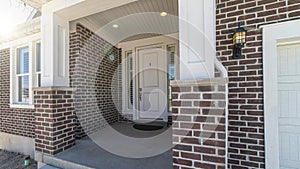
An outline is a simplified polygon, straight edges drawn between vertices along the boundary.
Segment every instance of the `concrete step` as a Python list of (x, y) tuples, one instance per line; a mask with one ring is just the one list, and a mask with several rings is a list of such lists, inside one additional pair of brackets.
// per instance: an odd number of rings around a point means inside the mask
[(59, 168), (48, 165), (46, 165), (40, 168), (41, 169), (61, 169)]
[(45, 165), (48, 167), (55, 167), (53, 168), (43, 168), (44, 166), (41, 168), (44, 169), (95, 169), (93, 168), (79, 164), (72, 162), (64, 160), (61, 159), (54, 156), (50, 156), (46, 154), (44, 154), (40, 152), (35, 152), (35, 160), (39, 163), (47, 164)]

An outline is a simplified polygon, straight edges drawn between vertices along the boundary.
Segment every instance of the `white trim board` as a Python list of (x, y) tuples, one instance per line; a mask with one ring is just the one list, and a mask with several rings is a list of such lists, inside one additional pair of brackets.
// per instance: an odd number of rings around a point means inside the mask
[(277, 47), (280, 45), (294, 43), (300, 40), (300, 32), (299, 28), (300, 26), (300, 20), (287, 22), (283, 24), (278, 24), (262, 26), (263, 30), (263, 63), (264, 85), (264, 98), (265, 130), (265, 148), (266, 168), (278, 169), (280, 168), (279, 159), (279, 139), (277, 111), (278, 111), (278, 97), (275, 91), (278, 89), (277, 82)]
[[(26, 38), (19, 39), (8, 44), (7, 44), (6, 48), (10, 48), (10, 108), (16, 108), (33, 109), (34, 107), (33, 92), (32, 87), (35, 87), (34, 83), (36, 79), (35, 74), (36, 64), (35, 60), (36, 56), (35, 51), (36, 53), (36, 49), (35, 47), (36, 43), (40, 42), (40, 33), (38, 33), (33, 35), (25, 37)], [(29, 103), (27, 104), (21, 104), (16, 103), (17, 94), (16, 69), (16, 60), (17, 56), (16, 52), (18, 47), (23, 47), (28, 45), (29, 49), (29, 77), (30, 75), (29, 82)]]
[(40, 22), (41, 24), (40, 19), (41, 21), (40, 17), (39, 17), (27, 22), (26, 22), (17, 26), (13, 32), (13, 33), (8, 35), (8, 36), (4, 38), (0, 38), (0, 47), (1, 49), (6, 48), (4, 47), (10, 44), (10, 43), (14, 41), (18, 41), (20, 39), (25, 38), (29, 36), (31, 36), (35, 34), (40, 34), (40, 26), (41, 28)]
[(1, 50), (9, 48), (16, 46), (20, 46), (24, 44), (27, 44), (29, 41), (40, 40), (41, 37), (41, 33), (39, 32), (22, 38), (18, 38), (18, 39), (7, 42), (0, 45), (0, 50)]

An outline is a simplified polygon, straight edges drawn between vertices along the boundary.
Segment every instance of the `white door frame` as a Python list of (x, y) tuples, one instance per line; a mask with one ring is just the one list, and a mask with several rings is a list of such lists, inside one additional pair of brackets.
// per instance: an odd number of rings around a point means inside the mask
[(278, 97), (276, 92), (278, 88), (277, 83), (277, 49), (278, 45), (294, 43), (300, 42), (300, 29), (299, 31), (300, 24), (299, 20), (292, 21), (262, 26), (263, 30), (263, 63), (264, 85), (264, 96), (265, 132), (265, 150), (266, 168), (278, 169), (280, 168), (279, 157), (279, 139), (278, 120), (277, 116), (278, 112)]
[[(129, 51), (133, 52), (133, 56), (132, 54), (133, 59), (134, 69), (133, 74), (135, 75), (138, 68), (137, 65), (137, 59), (136, 52), (138, 48), (145, 47), (158, 46), (158, 45), (162, 46), (165, 50), (167, 46), (172, 45), (176, 46), (177, 50), (176, 51), (176, 55), (178, 55), (179, 54), (178, 49), (179, 48), (178, 43), (178, 34), (170, 34), (172, 35), (164, 36), (160, 36), (149, 38), (138, 40), (128, 42), (120, 43), (117, 47), (122, 49), (122, 102), (122, 114), (128, 114), (133, 116), (133, 120), (140, 120), (138, 111), (134, 109), (134, 108), (139, 106), (135, 98), (138, 98), (136, 89), (138, 89), (138, 80), (136, 77), (133, 83), (133, 87), (134, 91), (133, 93), (134, 97), (133, 105), (133, 110), (128, 109), (127, 105), (128, 97), (126, 93), (127, 89), (126, 88), (127, 76), (125, 72), (127, 72), (127, 64), (128, 63), (124, 62), (126, 55), (127, 52)], [(178, 69), (176, 73), (176, 79), (179, 79), (180, 68), (179, 67), (180, 64), (181, 63), (177, 62), (175, 63)], [(167, 118), (163, 120), (167, 120)]]

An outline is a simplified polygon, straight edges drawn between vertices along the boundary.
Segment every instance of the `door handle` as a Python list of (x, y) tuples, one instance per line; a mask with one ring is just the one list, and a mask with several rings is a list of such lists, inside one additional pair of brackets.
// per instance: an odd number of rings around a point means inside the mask
[(138, 92), (138, 96), (140, 102), (142, 98), (142, 88), (139, 88)]

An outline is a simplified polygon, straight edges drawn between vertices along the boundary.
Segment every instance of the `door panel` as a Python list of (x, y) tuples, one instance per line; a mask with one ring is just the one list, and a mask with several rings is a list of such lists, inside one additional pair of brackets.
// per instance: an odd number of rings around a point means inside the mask
[(138, 68), (139, 68), (138, 72), (139, 76), (139, 87), (138, 91), (139, 95), (139, 114), (140, 118), (146, 118), (155, 119), (162, 118), (166, 115), (167, 103), (167, 74), (166, 55), (163, 51), (162, 47), (152, 47), (154, 48), (140, 49), (138, 51), (138, 57), (139, 63)]
[(142, 107), (142, 111), (146, 111), (151, 110), (153, 112), (158, 112), (160, 110), (159, 107), (159, 92), (154, 92), (148, 93), (144, 92), (143, 94), (142, 103), (143, 104)]
[(300, 45), (289, 45), (285, 46), (278, 47), (278, 105), (279, 112), (278, 116), (279, 128), (279, 144), (280, 169), (292, 169), (299, 168), (300, 164), (300, 100), (300, 71), (299, 67), (300, 63)]
[[(159, 87), (159, 69), (158, 71), (159, 65), (158, 66), (159, 59), (159, 54), (158, 52), (148, 53), (144, 51), (140, 53), (143, 54), (142, 58), (142, 67), (140, 67), (143, 71), (143, 69), (146, 70), (142, 72), (143, 77), (150, 77), (148, 78), (142, 78), (143, 80), (142, 87), (144, 88)], [(151, 50), (150, 48), (149, 50)]]

